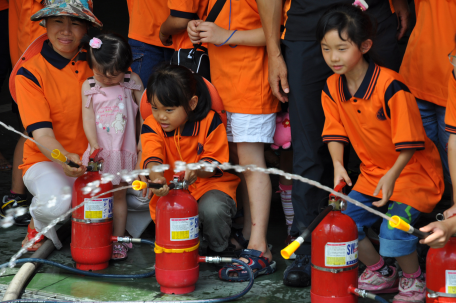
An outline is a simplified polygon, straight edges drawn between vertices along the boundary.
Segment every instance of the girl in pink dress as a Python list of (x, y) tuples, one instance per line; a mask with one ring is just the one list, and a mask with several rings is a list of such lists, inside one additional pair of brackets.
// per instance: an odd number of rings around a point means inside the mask
[[(114, 188), (127, 185), (117, 173), (126, 170), (130, 171), (135, 169), (138, 157), (137, 152), (142, 149), (137, 145), (141, 120), (140, 115), (137, 115), (142, 93), (144, 88), (138, 75), (128, 70), (132, 62), (132, 53), (128, 42), (118, 34), (104, 34), (90, 40), (87, 60), (90, 67), (94, 71), (94, 76), (87, 79), (82, 85), (82, 103), (83, 125), (86, 136), (89, 142), (89, 146), (83, 156), (82, 162), (87, 165), (90, 155), (95, 149), (102, 148), (100, 155), (104, 160), (103, 173), (116, 175), (112, 181)], [(127, 216), (126, 190), (114, 192), (113, 211), (114, 236), (124, 236)], [(112, 260), (126, 260), (128, 249), (132, 247), (130, 242), (129, 245), (115, 242)]]

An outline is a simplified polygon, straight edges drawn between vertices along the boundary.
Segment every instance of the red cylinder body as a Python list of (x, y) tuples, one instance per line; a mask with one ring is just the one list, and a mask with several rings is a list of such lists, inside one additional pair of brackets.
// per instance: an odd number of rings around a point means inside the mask
[[(330, 302), (345, 303), (355, 303), (359, 299), (354, 295), (349, 293), (348, 288), (351, 285), (357, 288), (358, 284), (358, 267), (356, 266), (358, 262), (358, 232), (354, 221), (348, 216), (343, 214), (339, 211), (332, 211), (321, 222), (312, 233), (311, 259), (312, 263), (311, 274), (311, 303), (326, 303)], [(334, 273), (315, 268), (315, 266), (325, 269), (347, 269), (351, 267), (356, 267), (343, 272)]]
[[(76, 263), (76, 268), (83, 270), (100, 270), (106, 268), (112, 256), (112, 243), (111, 239), (113, 227), (112, 218), (112, 205), (113, 199), (112, 192), (108, 194), (89, 202), (77, 210), (72, 213), (72, 226), (71, 249), (72, 256)], [(72, 208), (82, 203), (93, 196), (90, 193), (85, 195), (82, 190), (90, 182), (100, 181), (99, 187), (101, 191), (95, 195), (114, 189), (111, 182), (101, 184), (101, 176), (99, 172), (88, 172), (77, 179), (74, 184), (72, 194)]]
[[(167, 196), (162, 197), (157, 201), (156, 210), (156, 245), (166, 249), (183, 249), (193, 247), (199, 244), (198, 229), (198, 206), (196, 201), (186, 190), (171, 190)], [(169, 253), (165, 252), (157, 253), (157, 246), (156, 248), (156, 256), (155, 275), (158, 282), (163, 293), (172, 294), (184, 294), (194, 291), (199, 275), (198, 248), (190, 252), (176, 253)]]
[[(448, 243), (443, 248), (437, 249), (429, 249), (426, 262), (426, 287), (430, 290), (435, 292), (456, 294), (456, 237), (451, 237)], [(426, 302), (429, 303), (456, 302), (456, 298), (441, 297), (433, 298), (429, 298), (427, 291), (426, 296)]]

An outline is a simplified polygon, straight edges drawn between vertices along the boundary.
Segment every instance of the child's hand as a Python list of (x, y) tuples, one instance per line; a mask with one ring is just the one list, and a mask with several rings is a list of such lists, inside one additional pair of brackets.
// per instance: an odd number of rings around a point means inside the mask
[(99, 149), (99, 146), (97, 145), (93, 145), (95, 146), (91, 146), (90, 152), (90, 156), (96, 149)]
[(456, 215), (456, 204), (454, 205), (450, 208), (445, 211), (444, 212), (443, 214), (445, 219), (448, 219), (455, 215)]
[[(139, 174), (138, 179), (143, 182), (148, 183), (148, 181), (146, 177), (142, 175), (140, 175)], [(146, 189), (142, 189), (142, 197), (146, 197), (147, 196), (148, 188), (144, 188)], [(150, 196), (149, 198), (151, 198)]]
[(430, 223), (430, 224), (419, 229), (422, 231), (425, 232), (432, 232), (432, 234), (426, 238), (419, 241), (422, 244), (426, 244), (433, 248), (442, 248), (448, 241), (452, 234), (451, 225), (456, 223), (447, 220), (443, 221)]
[(195, 183), (198, 177), (197, 175), (197, 171), (193, 170), (189, 170), (187, 167), (185, 174), (184, 180), (187, 181), (188, 185)]
[(187, 29), (188, 35), (190, 39), (193, 44), (197, 44), (201, 42), (200, 39), (199, 30), (196, 28), (204, 21), (200, 20), (193, 20), (189, 22), (188, 21)]
[(163, 187), (159, 189), (156, 189), (150, 188), (149, 193), (149, 198), (153, 197), (152, 196), (152, 194), (154, 194), (161, 197), (162, 196), (166, 196), (169, 192), (169, 187), (168, 187), (166, 178), (162, 177), (159, 177), (152, 181), (152, 183), (161, 184), (163, 185)]
[(352, 184), (351, 180), (348, 175), (347, 171), (345, 169), (342, 164), (338, 163), (334, 165), (334, 187), (336, 187), (341, 181), (345, 181), (347, 185), (352, 186)]
[(382, 193), (382, 199), (379, 201), (371, 203), (376, 207), (380, 207), (385, 205), (389, 200), (394, 190), (395, 182), (397, 178), (389, 170), (380, 180), (374, 192), (373, 196), (377, 196), (379, 193), (381, 189)]
[(164, 35), (160, 30), (159, 35), (159, 37), (161, 41), (164, 46), (169, 46), (173, 44), (172, 36), (170, 35)]
[(66, 155), (66, 158), (81, 166), (79, 168), (71, 167), (65, 163), (61, 163), (64, 172), (67, 176), (76, 178), (83, 175), (86, 171), (86, 167), (82, 165), (82, 163), (80, 160), (79, 156), (76, 154), (71, 153)]
[(232, 32), (220, 27), (214, 23), (212, 22), (204, 22), (199, 25), (198, 24), (197, 30), (199, 31), (200, 41), (200, 42), (205, 43), (210, 43), (218, 45), (218, 44), (222, 44), (228, 39)]

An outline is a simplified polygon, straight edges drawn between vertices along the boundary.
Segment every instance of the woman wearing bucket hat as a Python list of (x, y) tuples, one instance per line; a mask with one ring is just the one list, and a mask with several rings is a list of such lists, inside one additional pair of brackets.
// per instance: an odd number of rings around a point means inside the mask
[[(31, 17), (31, 21), (41, 21), (40, 24), (46, 28), (46, 33), (29, 46), (14, 69), (10, 81), (10, 90), (14, 99), (18, 104), (21, 117), (26, 131), (42, 146), (39, 146), (27, 139), (24, 149), (24, 162), (20, 167), (23, 172), (23, 180), (30, 193), (34, 196), (30, 209), (33, 219), (28, 228), (28, 233), (23, 243), (25, 244), (52, 221), (69, 210), (71, 203), (71, 188), (76, 178), (86, 172), (84, 167), (72, 168), (65, 164), (53, 162), (50, 150), (58, 149), (69, 159), (81, 165), (80, 158), (88, 145), (83, 129), (81, 107), (81, 84), (93, 74), (86, 61), (86, 53), (80, 49), (81, 41), (90, 26), (102, 27), (102, 23), (92, 13), (93, 4), (91, 0), (46, 0), (44, 8)], [(46, 237), (50, 238), (58, 250), (62, 245), (53, 228), (45, 233)], [(35, 244), (29, 250), (35, 251), (41, 244)]]

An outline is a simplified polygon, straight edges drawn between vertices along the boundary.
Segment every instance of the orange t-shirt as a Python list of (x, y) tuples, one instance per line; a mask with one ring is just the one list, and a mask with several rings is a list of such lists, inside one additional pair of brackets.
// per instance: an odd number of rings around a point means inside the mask
[(0, 11), (8, 9), (8, 5), (9, 7), (7, 0), (0, 0)]
[(9, 32), (10, 54), (13, 68), (17, 62), (30, 44), (37, 38), (46, 32), (45, 28), (39, 25), (39, 22), (30, 21), (31, 16), (43, 8), (40, 0), (9, 0)]
[[(21, 118), (25, 128), (29, 135), (35, 130), (43, 128), (52, 128), (56, 138), (67, 151), (82, 156), (87, 147), (88, 142), (84, 133), (81, 106), (81, 88), (84, 81), (93, 74), (86, 61), (86, 53), (80, 53), (71, 60), (61, 56), (52, 49), (47, 40), (43, 45), (41, 52), (33, 57), (20, 68), (15, 79), (16, 89), (16, 98)], [(36, 144), (27, 139), (24, 146), (23, 163), (20, 167), (24, 175), (29, 167), (36, 163), (50, 160), (40, 152)]]
[[(182, 18), (192, 20), (205, 20), (207, 15), (208, 0), (168, 0), (168, 7), (170, 10), (170, 15), (174, 17)], [(176, 51), (182, 48), (193, 48), (193, 44), (191, 43), (190, 39), (186, 30), (178, 35), (173, 35), (173, 46)]]
[[(361, 85), (355, 95), (351, 96), (343, 76), (335, 74), (329, 77), (322, 93), (322, 103), (326, 119), (322, 136), (324, 142), (335, 141), (345, 143), (350, 141), (361, 161), (361, 173), (354, 188), (358, 192), (372, 196), (380, 180), (395, 163), (399, 155), (398, 151), (409, 149), (416, 149), (414, 154), (396, 181), (393, 194), (391, 200), (409, 205), (422, 212), (429, 213), (440, 200), (444, 190), (443, 172), (439, 153), (435, 145), (426, 135), (422, 123), (419, 110), (414, 97), (403, 83), (402, 77), (394, 71), (380, 67), (371, 62)], [(379, 198), (383, 196), (380, 192)]]
[[(184, 161), (188, 163), (195, 163), (201, 161), (205, 161), (211, 163), (215, 161), (222, 163), (229, 161), (229, 154), (227, 137), (225, 128), (220, 117), (215, 111), (211, 110), (205, 118), (198, 122), (187, 122), (179, 138), (175, 137), (175, 131), (169, 132), (165, 132), (152, 115), (145, 120), (141, 130), (142, 156), (141, 167), (146, 168), (147, 164), (153, 162), (170, 165), (170, 169), (164, 172), (164, 176), (168, 182), (172, 180), (175, 161)], [(236, 190), (240, 181), (238, 177), (232, 174), (225, 172), (221, 169), (217, 169), (215, 175), (210, 178), (198, 178), (196, 182), (189, 187), (190, 194), (197, 200), (209, 190), (218, 190), (224, 192), (236, 201)], [(159, 196), (154, 196), (150, 202), (150, 211), (152, 219), (155, 220), (155, 208)], [(181, 158), (179, 154), (178, 145), (180, 150)]]
[(448, 85), (448, 101), (446, 109), (445, 120), (445, 130), (450, 133), (452, 134), (456, 134), (456, 80), (453, 72), (451, 74)]
[(456, 32), (456, 1), (442, 0), (444, 1), (428, 0), (415, 0), (417, 21), (414, 29), (410, 37), (400, 70), (405, 82), (415, 97), (424, 100), (434, 103), (440, 106), (447, 106), (448, 90), (447, 85), (450, 74), (453, 68), (448, 59), (448, 55), (455, 46), (454, 39)]
[[(278, 99), (274, 98), (268, 82), (268, 58), (265, 46), (259, 47), (245, 46), (239, 45), (234, 48), (227, 44), (218, 47), (213, 44), (208, 44), (208, 50), (210, 61), (211, 80), (221, 97), (226, 110), (233, 113), (256, 114), (266, 114), (275, 113), (280, 111), (280, 107)], [(225, 29), (242, 31), (256, 29), (262, 27), (260, 18), (255, 0), (244, 0), (242, 1), (227, 1), (221, 11), (215, 22), (217, 25)], [(209, 0), (209, 12), (217, 1), (215, 0)]]
[(169, 46), (164, 46), (161, 42), (159, 36), (160, 25), (166, 20), (170, 13), (170, 11), (167, 5), (166, 1), (158, 0), (128, 0), (127, 4), (128, 6), (130, 18), (128, 37), (151, 45), (162, 47), (173, 48), (173, 45)]

